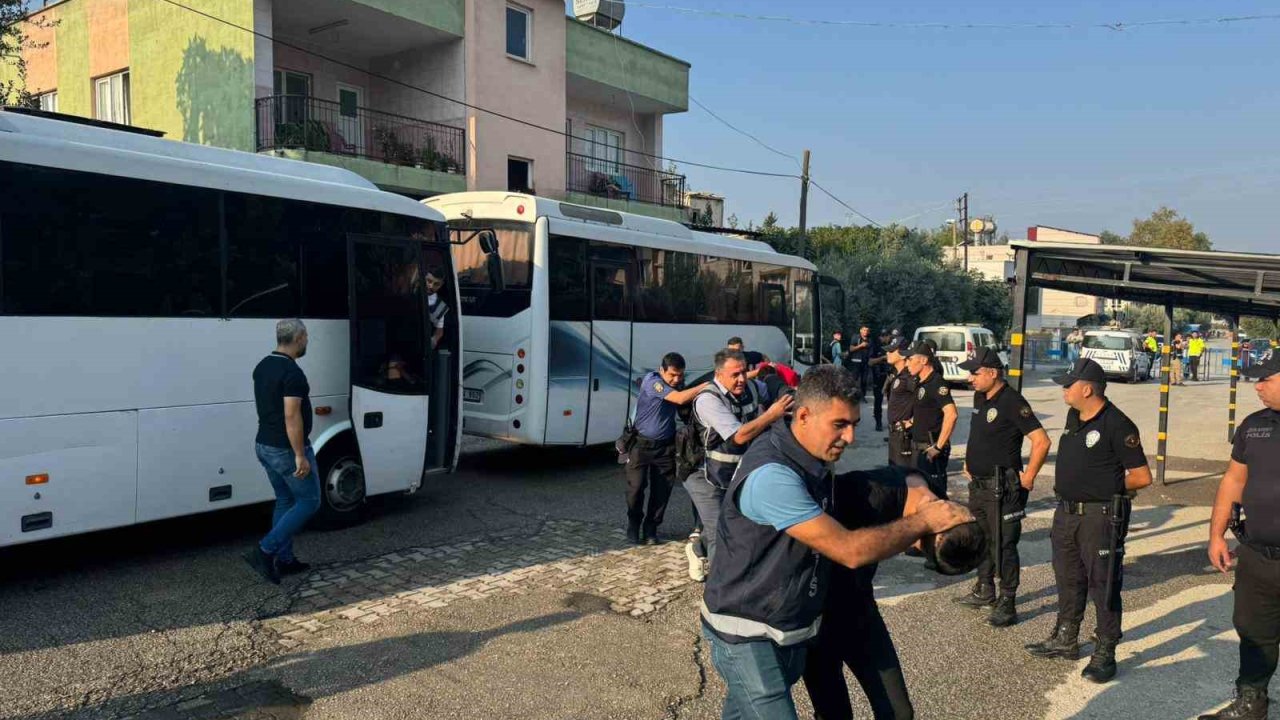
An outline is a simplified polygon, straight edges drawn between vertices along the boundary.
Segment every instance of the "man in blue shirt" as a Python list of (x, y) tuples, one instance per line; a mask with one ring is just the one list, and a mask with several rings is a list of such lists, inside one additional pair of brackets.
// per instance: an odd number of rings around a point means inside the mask
[[(627, 490), (628, 540), (633, 543), (657, 544), (657, 526), (661, 524), (675, 479), (675, 450), (676, 418), (678, 407), (691, 401), (706, 384), (681, 390), (686, 367), (685, 358), (672, 351), (663, 357), (658, 371), (648, 373), (642, 380), (637, 400), (634, 424), (636, 439), (629, 452), (626, 468)], [(646, 487), (648, 491), (647, 508), (645, 500)]]

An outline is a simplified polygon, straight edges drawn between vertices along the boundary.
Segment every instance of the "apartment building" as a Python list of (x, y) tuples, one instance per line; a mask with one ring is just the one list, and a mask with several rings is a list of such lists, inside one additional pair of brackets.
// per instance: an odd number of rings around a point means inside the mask
[(419, 197), (464, 190), (515, 190), (678, 220), (686, 219), (685, 179), (662, 161), (664, 117), (688, 110), (688, 63), (566, 14), (564, 0), (111, 0), (64, 0), (48, 3), (33, 14), (50, 22), (30, 25), (29, 36), (40, 47), (27, 51), (28, 90), (39, 95), (42, 108), (162, 131), (166, 137), (332, 165), (352, 170), (387, 190)]

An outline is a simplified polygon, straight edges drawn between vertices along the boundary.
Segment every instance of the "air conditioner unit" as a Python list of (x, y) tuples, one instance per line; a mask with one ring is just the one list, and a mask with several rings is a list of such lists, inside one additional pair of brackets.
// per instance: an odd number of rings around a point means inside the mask
[(625, 6), (623, 0), (574, 0), (574, 14), (577, 19), (603, 29), (611, 31), (617, 28), (622, 22), (625, 12)]

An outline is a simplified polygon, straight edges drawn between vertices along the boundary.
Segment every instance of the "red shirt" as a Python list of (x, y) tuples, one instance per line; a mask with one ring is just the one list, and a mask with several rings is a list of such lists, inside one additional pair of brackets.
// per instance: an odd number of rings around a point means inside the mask
[(763, 364), (771, 365), (778, 374), (782, 381), (790, 387), (794, 388), (798, 386), (800, 379), (800, 375), (787, 365), (776, 362), (771, 362)]

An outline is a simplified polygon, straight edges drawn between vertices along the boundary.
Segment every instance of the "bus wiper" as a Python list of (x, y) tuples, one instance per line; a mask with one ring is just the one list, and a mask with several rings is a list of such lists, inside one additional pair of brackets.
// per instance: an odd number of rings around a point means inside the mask
[(277, 286), (259, 292), (248, 297), (229, 310), (227, 314), (229, 316), (245, 304), (253, 300), (263, 296), (269, 294), (285, 289), (289, 287), (289, 283), (284, 283)]

